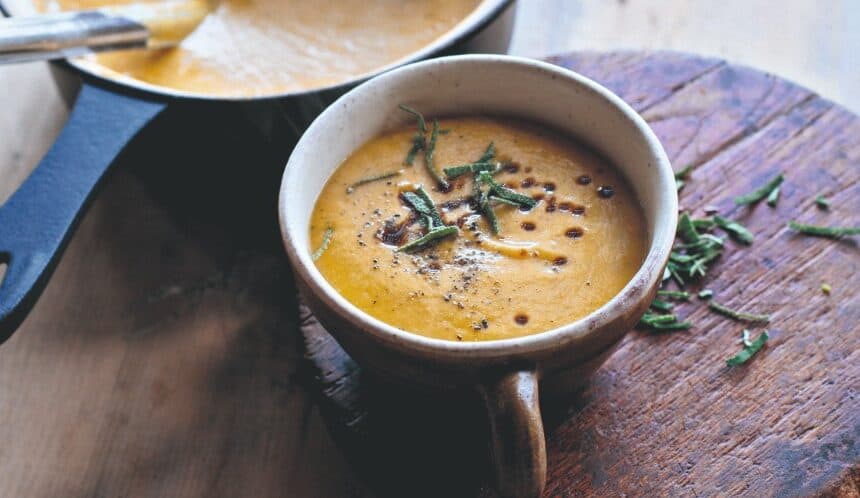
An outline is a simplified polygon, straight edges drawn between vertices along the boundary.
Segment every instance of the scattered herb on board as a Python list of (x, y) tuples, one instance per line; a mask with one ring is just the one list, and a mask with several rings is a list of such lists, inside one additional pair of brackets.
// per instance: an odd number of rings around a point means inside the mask
[(830, 206), (831, 206), (831, 202), (828, 200), (822, 195), (818, 195), (815, 199), (815, 201), (814, 201), (818, 208), (825, 210), (829, 210)]
[(832, 292), (832, 288), (830, 284), (824, 283), (821, 286), (821, 290), (824, 294), (829, 296)]
[(443, 190), (449, 190), (449, 184), (434, 165), (434, 154), (439, 132), (439, 125), (438, 120), (434, 119), (430, 139), (425, 150), (425, 166), (429, 173)]
[(401, 174), (403, 172), (400, 170), (393, 170), (374, 175), (368, 176), (360, 179), (348, 186), (347, 190), (346, 190), (348, 194), (352, 193), (358, 187), (370, 183), (390, 178)]
[(671, 303), (657, 299), (654, 299), (651, 304), (650, 307), (655, 309), (659, 311), (669, 312), (673, 309), (673, 305)]
[(680, 191), (685, 184), (685, 180), (694, 167), (691, 163), (679, 171), (675, 173), (676, 190)]
[(661, 331), (686, 330), (692, 326), (692, 323), (688, 322), (681, 322), (677, 321), (677, 316), (673, 314), (663, 314), (645, 313), (641, 319), (638, 325), (643, 328)]
[(784, 180), (784, 175), (780, 173), (766, 184), (760, 188), (750, 193), (743, 196), (737, 197), (734, 200), (735, 204), (740, 205), (754, 204), (768, 197), (774, 189), (778, 188)]
[(676, 242), (670, 255), (667, 267), (670, 276), (682, 287), (690, 281), (703, 277), (709, 268), (709, 264), (720, 256), (723, 250), (724, 243), (723, 239), (708, 233), (699, 233), (696, 227), (698, 220), (694, 220), (686, 213), (682, 213), (678, 223), (677, 233), (682, 243)]
[(727, 307), (711, 299), (708, 304), (710, 309), (718, 313), (738, 321), (757, 323), (766, 323), (770, 321), (770, 316), (763, 314), (755, 314), (740, 312)]
[(758, 352), (762, 348), (769, 338), (767, 330), (765, 330), (753, 341), (748, 341), (749, 331), (744, 330), (745, 344), (743, 350), (725, 361), (728, 366), (736, 366), (744, 364)]
[(415, 157), (419, 151), (426, 149), (426, 134), (427, 132), (426, 121), (424, 117), (421, 113), (406, 105), (400, 104), (399, 107), (402, 110), (415, 116), (417, 121), (417, 132), (412, 141), (412, 146), (408, 152), (403, 164), (411, 166), (414, 164)]
[(699, 299), (708, 300), (706, 299), (711, 299), (713, 296), (713, 291), (709, 289), (704, 289), (700, 291), (699, 291), (697, 295), (698, 295)]
[(661, 297), (683, 301), (688, 301), (690, 298), (690, 293), (686, 291), (679, 291), (659, 290), (656, 294)]
[(311, 257), (313, 261), (317, 261), (323, 254), (329, 246), (332, 239), (333, 233), (333, 227), (329, 227), (324, 231), (323, 239), (321, 244), (317, 250), (313, 252)]
[(802, 224), (793, 221), (788, 221), (788, 227), (802, 234), (814, 236), (833, 238), (838, 238), (860, 234), (860, 227), (830, 227)]
[(780, 187), (778, 186), (773, 189), (767, 197), (766, 202), (770, 207), (776, 207), (780, 194)]
[(752, 244), (754, 238), (753, 234), (738, 222), (732, 221), (717, 215), (713, 217), (713, 221), (722, 229), (728, 233), (739, 242), (748, 245)]

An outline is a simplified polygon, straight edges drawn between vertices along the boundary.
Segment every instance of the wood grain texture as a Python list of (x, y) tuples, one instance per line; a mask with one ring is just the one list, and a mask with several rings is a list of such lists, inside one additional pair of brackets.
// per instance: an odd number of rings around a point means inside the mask
[[(546, 496), (860, 496), (860, 249), (855, 238), (838, 241), (799, 236), (786, 229), (787, 220), (833, 225), (860, 225), (860, 118), (801, 87), (756, 70), (678, 53), (611, 52), (581, 53), (550, 59), (599, 81), (627, 100), (647, 119), (664, 144), (676, 170), (689, 164), (696, 166), (681, 196), (681, 205), (700, 216), (705, 205), (716, 205), (724, 216), (740, 220), (756, 234), (751, 249), (731, 244), (705, 283), (722, 303), (746, 311), (771, 313), (771, 341), (746, 367), (727, 368), (724, 360), (739, 350), (741, 325), (708, 311), (700, 300), (678, 305), (677, 312), (697, 325), (689, 332), (666, 334), (632, 331), (579, 397), (544, 401), (549, 471)], [(322, 411), (336, 440), (373, 488), (381, 495), (456, 496), (487, 496), (486, 427), (480, 407), (467, 393), (418, 393), (369, 378), (303, 308), (302, 319), (306, 353), (316, 369)], [(735, 207), (732, 198), (755, 189), (780, 170), (788, 176), (778, 206)], [(834, 201), (831, 211), (816, 209), (813, 200), (820, 193)], [(819, 290), (825, 281), (835, 289), (829, 298)]]

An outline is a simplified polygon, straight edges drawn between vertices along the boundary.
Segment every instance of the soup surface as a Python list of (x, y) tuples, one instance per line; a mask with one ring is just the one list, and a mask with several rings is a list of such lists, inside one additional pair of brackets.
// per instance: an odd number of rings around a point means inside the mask
[[(98, 55), (98, 62), (109, 69), (138, 80), (179, 90), (223, 96), (248, 96), (297, 91), (339, 83), (389, 64), (425, 46), (455, 26), (477, 7), (479, 0), (222, 0), (215, 11), (177, 48), (149, 51), (140, 50)], [(74, 10), (121, 4), (139, 0), (41, 0), (42, 10)]]
[[(440, 186), (426, 167), (426, 154), (418, 153), (412, 167), (403, 163), (416, 135), (415, 127), (397, 130), (367, 142), (337, 169), (319, 196), (312, 217), (310, 235), (317, 266), (323, 275), (348, 301), (380, 320), (407, 331), (435, 338), (467, 341), (494, 340), (543, 332), (576, 320), (601, 307), (625, 286), (641, 265), (646, 251), (646, 230), (640, 206), (626, 180), (610, 164), (577, 143), (540, 127), (507, 119), (470, 117), (442, 120), (435, 147), (432, 164), (439, 170), (477, 161), (493, 142), (494, 156), (478, 165), (489, 170), (485, 175), (470, 172), (449, 180), (448, 190)], [(444, 225), (457, 226), (444, 236), (410, 252), (403, 247), (427, 234), (429, 225), (440, 226), (418, 211), (410, 200), (421, 185), (438, 209)], [(356, 185), (358, 181), (395, 170), (400, 174)], [(495, 235), (485, 206), (489, 205), (499, 224)], [(499, 196), (535, 205), (507, 205)], [(327, 230), (329, 243), (320, 254)], [(482, 191), (474, 191), (476, 180)]]

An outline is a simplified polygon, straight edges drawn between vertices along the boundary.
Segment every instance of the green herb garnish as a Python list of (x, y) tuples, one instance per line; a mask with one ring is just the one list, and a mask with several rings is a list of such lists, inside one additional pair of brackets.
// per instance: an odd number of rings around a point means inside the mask
[(829, 296), (831, 294), (832, 290), (832, 286), (826, 283), (821, 284), (821, 290), (824, 294)]
[(399, 108), (406, 112), (416, 116), (418, 130), (412, 141), (413, 144), (408, 153), (403, 163), (410, 166), (414, 165), (414, 160), (418, 152), (426, 149), (426, 134), (427, 132), (426, 121), (423, 115), (419, 112), (405, 105), (401, 104), (400, 103)]
[(815, 199), (815, 203), (820, 209), (829, 210), (830, 206), (831, 206), (831, 202), (828, 200), (822, 195), (818, 195)]
[(677, 232), (684, 241), (688, 243), (695, 243), (699, 241), (699, 235), (689, 215), (685, 211), (679, 218)]
[(399, 252), (411, 252), (422, 249), (446, 237), (458, 234), (459, 230), (457, 227), (452, 225), (434, 229), (430, 231), (423, 236), (408, 243), (396, 249)]
[(317, 250), (312, 253), (311, 257), (313, 261), (317, 261), (323, 254), (328, 248), (332, 238), (333, 234), (333, 227), (328, 227), (324, 233), (322, 242), (320, 246)]
[(381, 180), (390, 178), (401, 174), (401, 170), (394, 170), (362, 178), (351, 184), (347, 189), (348, 194), (353, 192), (355, 188), (363, 185)]
[(664, 331), (673, 330), (684, 330), (689, 329), (693, 324), (689, 322), (677, 322), (677, 316), (673, 314), (661, 314), (645, 313), (641, 319), (638, 325), (642, 327), (649, 328), (653, 330), (660, 330)]
[(489, 199), (490, 201), (494, 201), (498, 203), (505, 204), (516, 207), (517, 207), (521, 205), (517, 203), (504, 198), (501, 198), (490, 194)]
[(770, 207), (776, 207), (780, 194), (780, 187), (778, 186), (773, 189), (767, 197), (766, 202)]
[(743, 196), (737, 197), (734, 200), (735, 204), (739, 205), (754, 204), (764, 199), (770, 195), (772, 191), (778, 187), (784, 181), (784, 177), (782, 173), (780, 173), (766, 184), (762, 187), (750, 193)]
[(723, 229), (737, 240), (743, 244), (750, 245), (753, 241), (754, 235), (743, 226), (740, 223), (726, 219), (720, 216), (714, 216), (713, 219), (717, 226)]
[(790, 220), (788, 223), (789, 228), (803, 234), (807, 235), (832, 238), (840, 238), (846, 236), (851, 236), (860, 234), (860, 227), (828, 227), (812, 225), (801, 224)]
[(488, 145), (484, 152), (477, 162), (479, 163), (486, 162), (490, 161), (495, 158), (495, 146), (492, 140)]
[(494, 196), (511, 202), (530, 209), (534, 207), (537, 203), (537, 201), (527, 196), (518, 193), (496, 182), (489, 173), (485, 171), (478, 172), (477, 180), (489, 186), (491, 191)]
[(680, 291), (658, 290), (657, 295), (662, 297), (684, 301), (688, 301), (690, 297), (690, 293), (686, 291)]
[(414, 192), (403, 192), (403, 197), (412, 207), (416, 212), (429, 218), (430, 222), (426, 224), (428, 229), (432, 230), (437, 227), (442, 227), (446, 226), (435, 204), (423, 187), (419, 185)]
[(697, 295), (701, 299), (705, 300), (710, 299), (713, 297), (713, 291), (709, 289), (704, 289), (700, 291), (699, 291)]
[(748, 341), (749, 331), (745, 330), (745, 344), (743, 350), (734, 356), (726, 360), (726, 364), (729, 366), (737, 366), (745, 363), (762, 348), (769, 338), (767, 330), (763, 331), (755, 340), (750, 342)]
[(425, 166), (429, 173), (444, 190), (446, 190), (450, 187), (448, 183), (435, 167), (433, 160), (437, 139), (439, 132), (439, 127), (438, 120), (434, 119), (430, 140), (425, 150)]
[(766, 323), (770, 321), (770, 316), (762, 314), (755, 314), (739, 312), (720, 304), (712, 300), (708, 304), (709, 308), (714, 311), (735, 320), (747, 322), (754, 322), (752, 323), (761, 322)]
[(498, 163), (483, 161), (479, 161), (479, 162), (455, 166), (444, 168), (444, 172), (447, 178), (452, 179), (468, 173), (489, 172), (495, 171), (498, 167)]
[(679, 219), (677, 232), (679, 237), (687, 243), (676, 243), (670, 255), (667, 269), (672, 278), (682, 287), (689, 281), (704, 276), (710, 263), (721, 255), (723, 248), (723, 239), (707, 233), (700, 234), (696, 227), (697, 222), (704, 221), (691, 219), (687, 213), (683, 213)]
[(650, 307), (655, 309), (659, 311), (668, 312), (672, 310), (673, 306), (671, 303), (657, 299), (654, 299), (651, 304)]

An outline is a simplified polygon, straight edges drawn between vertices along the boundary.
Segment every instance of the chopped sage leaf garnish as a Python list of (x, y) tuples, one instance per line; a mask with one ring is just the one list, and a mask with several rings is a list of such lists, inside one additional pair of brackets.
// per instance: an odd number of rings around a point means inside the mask
[(770, 195), (772, 191), (778, 187), (784, 181), (784, 177), (782, 173), (780, 173), (766, 184), (762, 187), (750, 193), (743, 196), (737, 197), (734, 200), (735, 204), (739, 205), (754, 204), (764, 199)]
[(708, 305), (710, 309), (718, 313), (738, 321), (758, 323), (759, 322), (766, 323), (770, 321), (770, 316), (765, 314), (755, 314), (739, 312), (720, 304), (713, 300), (711, 300)]
[(832, 288), (830, 284), (824, 283), (821, 286), (821, 291), (826, 295), (830, 295), (832, 291)]
[(686, 291), (679, 291), (659, 290), (657, 293), (658, 296), (673, 299), (684, 301), (688, 301), (690, 298), (690, 293)]
[(695, 243), (699, 241), (699, 235), (689, 215), (685, 211), (679, 218), (677, 232), (684, 241), (688, 243)]
[(398, 252), (413, 252), (428, 247), (428, 246), (437, 242), (442, 239), (458, 233), (459, 229), (455, 226), (446, 226), (441, 228), (437, 228), (430, 231), (423, 236), (408, 243), (402, 246), (397, 249)]
[(311, 257), (313, 261), (317, 261), (323, 254), (329, 246), (333, 235), (333, 227), (328, 227), (324, 233), (322, 242), (318, 249), (312, 253)]
[(671, 311), (673, 309), (673, 305), (671, 303), (657, 299), (654, 299), (651, 304), (650, 307), (660, 311), (667, 312)]
[(511, 206), (518, 207), (521, 205), (517, 203), (507, 199), (498, 197), (493, 195), (489, 195), (489, 200), (497, 202), (502, 204), (506, 204)]
[(688, 329), (692, 326), (691, 322), (677, 322), (677, 316), (673, 314), (663, 314), (645, 313), (641, 319), (640, 318), (639, 326), (646, 328), (665, 331), (672, 330), (684, 330)]
[(693, 169), (695, 167), (691, 164), (685, 167), (681, 170), (675, 173), (674, 176), (676, 184), (676, 190), (680, 191), (684, 187), (686, 178)]
[(780, 187), (778, 186), (773, 189), (767, 197), (766, 202), (770, 207), (776, 207), (780, 194)]
[(429, 195), (423, 187), (419, 185), (414, 192), (403, 192), (403, 197), (412, 207), (418, 213), (429, 218), (428, 229), (432, 230), (436, 227), (444, 227), (445, 225), (438, 210)]
[(699, 298), (704, 300), (711, 299), (713, 296), (713, 291), (709, 289), (704, 289), (700, 291), (699, 291), (697, 295)]
[(828, 200), (822, 195), (818, 195), (815, 199), (815, 202), (817, 206), (821, 209), (827, 210), (831, 207), (831, 202)]
[(707, 231), (711, 229), (716, 225), (715, 221), (711, 218), (697, 219), (692, 219), (691, 217), (691, 222), (694, 228), (698, 231)]
[(689, 174), (694, 168), (693, 164), (689, 164), (674, 174), (675, 178), (675, 179), (680, 180), (686, 179), (686, 178)]
[(802, 224), (792, 221), (787, 223), (791, 229), (803, 234), (807, 235), (832, 238), (840, 238), (846, 236), (851, 236), (860, 234), (860, 227), (828, 227)]
[(353, 192), (355, 188), (366, 184), (390, 178), (401, 174), (401, 170), (394, 170), (392, 171), (384, 172), (379, 174), (373, 175), (366, 177), (360, 179), (348, 186), (347, 191), (348, 194)]
[(510, 201), (527, 208), (533, 208), (537, 203), (537, 201), (527, 196), (518, 193), (496, 182), (488, 172), (483, 171), (478, 174), (477, 179), (481, 182), (489, 185), (491, 192), (497, 197)]
[(738, 222), (732, 221), (717, 215), (713, 217), (714, 222), (720, 227), (741, 243), (748, 245), (752, 244), (754, 237), (752, 233)]
[(676, 322), (665, 324), (656, 324), (650, 325), (653, 329), (661, 331), (680, 330), (687, 330), (693, 326), (692, 322), (685, 321), (683, 322)]
[(479, 163), (488, 162), (495, 158), (495, 145), (492, 140), (487, 147), (482, 155), (477, 162)]
[(426, 139), (425, 137), (427, 132), (426, 121), (423, 115), (419, 112), (405, 105), (401, 104), (400, 103), (399, 108), (406, 112), (407, 112), (416, 116), (418, 130), (412, 141), (413, 145), (408, 152), (403, 164), (409, 165), (413, 165), (416, 156), (419, 151), (426, 149)]
[[(726, 360), (727, 366), (737, 366), (745, 363), (757, 353), (762, 348), (769, 338), (767, 330), (764, 330), (755, 340), (748, 343), (745, 341), (745, 346), (739, 353)], [(749, 331), (745, 331), (747, 336), (749, 335)]]
[(498, 163), (483, 161), (479, 161), (479, 162), (455, 166), (444, 168), (443, 171), (448, 179), (453, 179), (468, 173), (476, 173), (484, 171), (489, 172), (495, 171), (498, 167)]
[(449, 184), (439, 172), (434, 165), (434, 155), (439, 129), (438, 120), (434, 119), (430, 139), (425, 151), (425, 165), (429, 173), (444, 190), (449, 189)]

